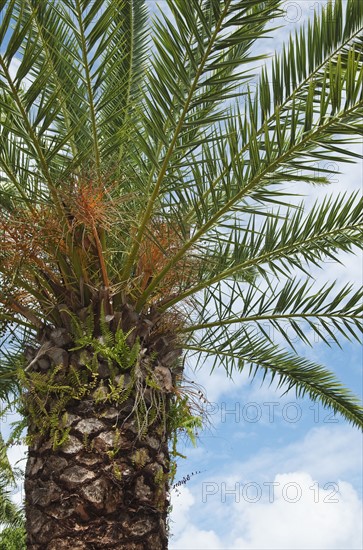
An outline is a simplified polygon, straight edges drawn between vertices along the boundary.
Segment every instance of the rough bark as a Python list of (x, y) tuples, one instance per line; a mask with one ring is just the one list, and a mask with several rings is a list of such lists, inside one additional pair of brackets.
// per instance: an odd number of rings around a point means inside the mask
[[(33, 550), (87, 549), (164, 550), (168, 547), (167, 524), (169, 476), (168, 430), (165, 420), (165, 412), (168, 408), (175, 381), (175, 373), (170, 365), (180, 353), (171, 348), (170, 339), (160, 334), (151, 334), (152, 323), (147, 320), (137, 325), (138, 338), (142, 345), (140, 364), (131, 377), (129, 371), (118, 375), (110, 374), (110, 365), (97, 355), (98, 367), (90, 373), (80, 351), (72, 351), (73, 344), (66, 329), (56, 329), (37, 351), (29, 349), (23, 382), (28, 390), (24, 395), (25, 411), (29, 416), (28, 430), (31, 440), (25, 476), (27, 548)], [(64, 444), (55, 447), (51, 432), (46, 430), (30, 410), (30, 405), (35, 402), (36, 377), (49, 375), (55, 369), (56, 375), (52, 382), (61, 386), (72, 368), (88, 376), (86, 383), (93, 383), (92, 390), (82, 398), (68, 400), (59, 417), (63, 419), (62, 430), (69, 431)], [(141, 390), (143, 407), (158, 405), (157, 392), (162, 396), (164, 416), (154, 417), (147, 429), (140, 430), (140, 416), (135, 415), (135, 403)], [(130, 388), (130, 381), (136, 386), (118, 403), (109, 398), (112, 389), (121, 377), (124, 385)], [(48, 390), (43, 400), (45, 409), (50, 414), (59, 400), (59, 391)], [(88, 359), (92, 358), (92, 351), (84, 350)], [(155, 387), (149, 385), (150, 373)], [(133, 333), (130, 345), (137, 339)], [(27, 377), (34, 382), (27, 386)], [(127, 322), (130, 316), (127, 310)]]
[(121, 548), (128, 550), (154, 549), (159, 550), (167, 548), (167, 527), (169, 455), (165, 436), (161, 439), (157, 429), (151, 429), (143, 439), (138, 439), (135, 419), (124, 420), (128, 413), (127, 403), (120, 409), (106, 405), (96, 405), (90, 400), (73, 405), (68, 412), (68, 422), (71, 429), (67, 440), (64, 445), (54, 452), (50, 438), (42, 437), (30, 448), (25, 480), (27, 529), (28, 536), (27, 547), (31, 550), (41, 550)]

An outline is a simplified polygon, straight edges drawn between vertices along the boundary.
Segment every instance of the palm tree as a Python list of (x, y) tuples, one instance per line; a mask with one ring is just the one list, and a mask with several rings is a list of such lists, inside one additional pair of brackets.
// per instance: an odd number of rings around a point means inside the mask
[[(184, 381), (183, 368), (186, 353), (215, 358), (214, 368), (226, 367), (227, 375), (247, 369), (253, 378), (260, 371), (264, 379), (277, 380), (279, 386), (320, 401), (357, 426), (363, 426), (362, 410), (357, 399), (328, 369), (297, 355), (287, 325), (303, 343), (308, 341), (308, 329), (323, 339), (359, 338), (363, 292), (333, 284), (320, 288), (308, 271), (361, 246), (362, 210), (358, 194), (343, 193), (337, 198), (328, 195), (309, 209), (299, 197), (306, 184), (329, 184), (332, 160), (351, 162), (359, 157), (350, 146), (362, 135), (363, 95), (363, 4), (358, 0), (330, 2), (319, 16), (288, 39), (280, 54), (265, 62), (264, 41), (281, 22), (281, 0), (166, 0), (163, 11), (150, 20), (144, 0), (7, 0), (1, 2), (0, 57), (1, 146), (0, 153), (1, 311), (3, 347), (0, 371), (0, 397), (10, 400), (14, 394), (27, 428), (29, 451), (25, 482), (28, 549), (96, 548), (157, 549), (167, 548), (168, 489), (174, 469), (177, 436), (184, 431), (193, 439), (201, 421), (198, 389)], [(266, 331), (266, 322), (287, 341), (285, 348)], [(318, 174), (315, 165), (327, 161)]]

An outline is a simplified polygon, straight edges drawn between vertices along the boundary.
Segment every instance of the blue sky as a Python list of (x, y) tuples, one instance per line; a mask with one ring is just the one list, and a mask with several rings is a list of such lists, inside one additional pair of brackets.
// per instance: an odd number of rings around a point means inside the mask
[[(223, 372), (215, 372), (210, 378), (206, 371), (197, 375), (215, 401), (209, 406), (213, 428), (202, 434), (197, 448), (181, 447), (188, 459), (179, 463), (177, 481), (198, 470), (186, 484), (172, 490), (173, 514), (171, 549), (178, 549), (300, 549), (360, 549), (362, 540), (361, 522), (362, 490), (362, 440), (359, 431), (349, 426), (339, 417), (306, 399), (297, 401), (292, 393), (282, 397), (267, 385), (261, 387), (256, 379), (252, 384), (242, 377), (236, 377), (234, 383), (225, 381)], [(318, 348), (315, 355), (340, 374), (344, 373), (347, 384), (361, 392), (361, 350), (356, 345), (346, 345), (341, 352), (334, 348), (326, 353)], [(350, 520), (342, 522), (344, 516)]]
[[(202, 385), (210, 404), (204, 406), (211, 422), (201, 433), (196, 448), (180, 442), (180, 451), (188, 456), (186, 460), (179, 459), (175, 482), (190, 477), (186, 483), (172, 490), (171, 550), (274, 550), (290, 549), (295, 550), (360, 550), (362, 546), (362, 435), (340, 418), (307, 399), (296, 399), (293, 392), (283, 396), (267, 383), (261, 387), (257, 377), (252, 384), (244, 374), (238, 374), (230, 381), (222, 368), (210, 374), (210, 365), (207, 361), (201, 370), (194, 372), (191, 358), (188, 376)], [(330, 349), (323, 342), (315, 341), (313, 347), (298, 348), (300, 352), (334, 370), (342, 380), (358, 394), (362, 395), (362, 349), (356, 344), (345, 344), (341, 351), (334, 343)], [(285, 2), (284, 28), (276, 31), (273, 40), (264, 40), (262, 47), (270, 51), (280, 47), (290, 31), (313, 14), (314, 8), (319, 11), (325, 2), (294, 0)], [(362, 257), (345, 256), (342, 260), (344, 265), (329, 263), (324, 271), (314, 270), (314, 275), (320, 282), (337, 279), (342, 285), (349, 281), (362, 284)], [(341, 171), (332, 182), (328, 192), (352, 191), (362, 187), (362, 164), (340, 167)], [(309, 205), (327, 190), (306, 187)], [(24, 448), (11, 448), (8, 455), (14, 464), (24, 454)], [(1, 428), (5, 438), (8, 433), (8, 424), (14, 419), (10, 416)], [(14, 498), (21, 501), (23, 491), (21, 485)], [(165, 2), (160, 1), (161, 9), (166, 12)], [(148, 5), (153, 9), (156, 3), (150, 0)]]

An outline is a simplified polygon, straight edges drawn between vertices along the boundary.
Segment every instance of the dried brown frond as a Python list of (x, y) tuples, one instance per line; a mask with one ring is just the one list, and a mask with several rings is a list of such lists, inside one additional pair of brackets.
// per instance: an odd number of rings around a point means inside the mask
[(66, 254), (66, 244), (62, 237), (63, 231), (60, 220), (49, 206), (43, 205), (31, 210), (22, 208), (9, 214), (4, 212), (0, 213), (0, 228), (1, 248), (0, 257), (3, 273), (13, 273), (20, 270), (25, 277), (29, 276), (29, 266), (33, 272), (35, 267), (40, 271), (48, 274), (52, 278), (56, 276), (56, 251), (60, 250)]
[(117, 224), (121, 218), (122, 205), (131, 199), (133, 195), (129, 194), (119, 195), (120, 181), (113, 176), (112, 171), (107, 172), (101, 176), (97, 175), (90, 170), (70, 177), (70, 181), (65, 185), (61, 185), (62, 190), (61, 197), (68, 216), (68, 220), (71, 227), (82, 226), (90, 231), (94, 227), (100, 230), (110, 231), (116, 222)]
[[(156, 219), (152, 221), (149, 231), (145, 235), (140, 247), (139, 259), (136, 270), (136, 277), (138, 282), (138, 286), (141, 291), (145, 290), (152, 280), (153, 276), (162, 270), (173, 256), (179, 251), (185, 242), (185, 238), (181, 230), (165, 222)], [(198, 263), (195, 257), (189, 255), (180, 260), (166, 275), (156, 294), (153, 297), (152, 302), (158, 301), (173, 293), (180, 291), (196, 281), (198, 270)]]

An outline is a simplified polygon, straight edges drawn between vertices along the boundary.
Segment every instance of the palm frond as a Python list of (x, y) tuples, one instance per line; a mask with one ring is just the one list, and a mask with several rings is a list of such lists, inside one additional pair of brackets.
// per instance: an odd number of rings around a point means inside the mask
[[(141, 243), (142, 236), (158, 202), (159, 196), (163, 194), (165, 178), (175, 162), (179, 163), (181, 158), (204, 141), (200, 131), (226, 117), (225, 110), (216, 111), (216, 105), (222, 100), (228, 99), (229, 95), (237, 86), (234, 71), (240, 64), (256, 59), (248, 51), (252, 43), (265, 33), (265, 25), (277, 12), (278, 0), (252, 0), (247, 4), (230, 0), (221, 3), (218, 9), (207, 2), (202, 10), (197, 0), (173, 2), (167, 0), (175, 20), (170, 22), (165, 15), (155, 23), (155, 53), (150, 74), (146, 84), (145, 116), (142, 120), (143, 133), (137, 143), (138, 151), (143, 153), (150, 164), (146, 176), (147, 205), (142, 215), (123, 275), (126, 280), (130, 274)], [(237, 30), (227, 32), (232, 23)]]
[(340, 288), (334, 283), (319, 288), (309, 280), (290, 279), (285, 284), (267, 288), (269, 292), (257, 285), (250, 285), (233, 281), (228, 284), (224, 283), (225, 288), (223, 292), (220, 284), (209, 288), (199, 297), (194, 298), (197, 307), (191, 316), (188, 326), (180, 329), (181, 334), (189, 335), (202, 346), (210, 342), (230, 340), (232, 346), (234, 340), (244, 333), (246, 327), (253, 327), (262, 334), (272, 344), (276, 342), (276, 337), (281, 336), (294, 350), (298, 342), (312, 346), (314, 340), (319, 339), (329, 346), (334, 343), (339, 345), (343, 339), (354, 340), (360, 342), (363, 330), (362, 312), (363, 308), (362, 301), (363, 293), (361, 288), (354, 292), (351, 284)]
[[(259, 223), (258, 215), (251, 214), (247, 226), (243, 226), (238, 219), (229, 231), (212, 232), (204, 237), (203, 245), (199, 247), (199, 254), (204, 260), (199, 282), (181, 293), (164, 305), (165, 309), (213, 284), (232, 278), (248, 278), (257, 274), (268, 279), (268, 269), (276, 277), (288, 275), (296, 268), (306, 272), (310, 263), (320, 267), (322, 261), (329, 259), (339, 261), (338, 252), (350, 252), (353, 246), (362, 247), (363, 216), (362, 201), (355, 192), (350, 196), (339, 196), (335, 198), (326, 198), (321, 204), (316, 203), (309, 213), (305, 214), (303, 208), (288, 210), (281, 221), (278, 216), (268, 216), (263, 223)], [(190, 241), (183, 246), (189, 247)]]
[[(322, 178), (316, 176), (316, 162), (322, 159), (333, 161), (348, 161), (357, 154), (347, 149), (341, 156), (341, 148), (354, 138), (362, 135), (361, 119), (363, 112), (363, 86), (362, 39), (357, 34), (357, 27), (348, 24), (347, 34), (342, 33), (340, 46), (335, 56), (327, 55), (320, 71), (314, 73), (308, 83), (295, 94), (291, 93), (284, 109), (275, 109), (270, 118), (266, 118), (264, 106), (271, 102), (265, 97), (274, 95), (267, 89), (263, 76), (261, 86), (254, 96), (248, 91), (245, 111), (237, 110), (238, 116), (231, 116), (228, 120), (230, 140), (227, 136), (227, 155), (231, 152), (228, 162), (220, 162), (221, 171), (213, 181), (206, 181), (201, 174), (197, 180), (203, 181), (204, 189), (195, 186), (190, 207), (193, 214), (191, 221), (200, 220), (192, 237), (154, 280), (140, 301), (141, 306), (173, 264), (177, 261), (236, 207), (243, 213), (243, 201), (275, 202), (274, 190), (278, 184), (294, 181), (306, 181), (321, 183)], [(236, 151), (235, 136), (243, 144)], [(348, 28), (352, 34), (351, 41), (347, 39)], [(326, 173), (332, 172), (333, 168), (326, 167)], [(311, 56), (308, 43), (307, 55)], [(208, 204), (205, 188), (210, 200)]]
[(213, 369), (222, 364), (230, 377), (234, 370), (242, 371), (248, 368), (250, 377), (254, 378), (258, 372), (262, 372), (262, 381), (270, 380), (270, 384), (277, 380), (277, 389), (282, 389), (284, 394), (294, 388), (298, 397), (308, 396), (313, 400), (318, 400), (325, 406), (330, 408), (335, 412), (339, 412), (347, 421), (356, 426), (362, 428), (363, 424), (363, 409), (358, 398), (341, 384), (334, 374), (322, 366), (273, 346), (268, 345), (265, 339), (245, 330), (244, 335), (233, 340), (233, 346), (228, 342), (219, 342), (218, 345), (201, 346), (197, 343), (187, 345), (187, 349), (200, 354), (205, 354), (215, 358)]

